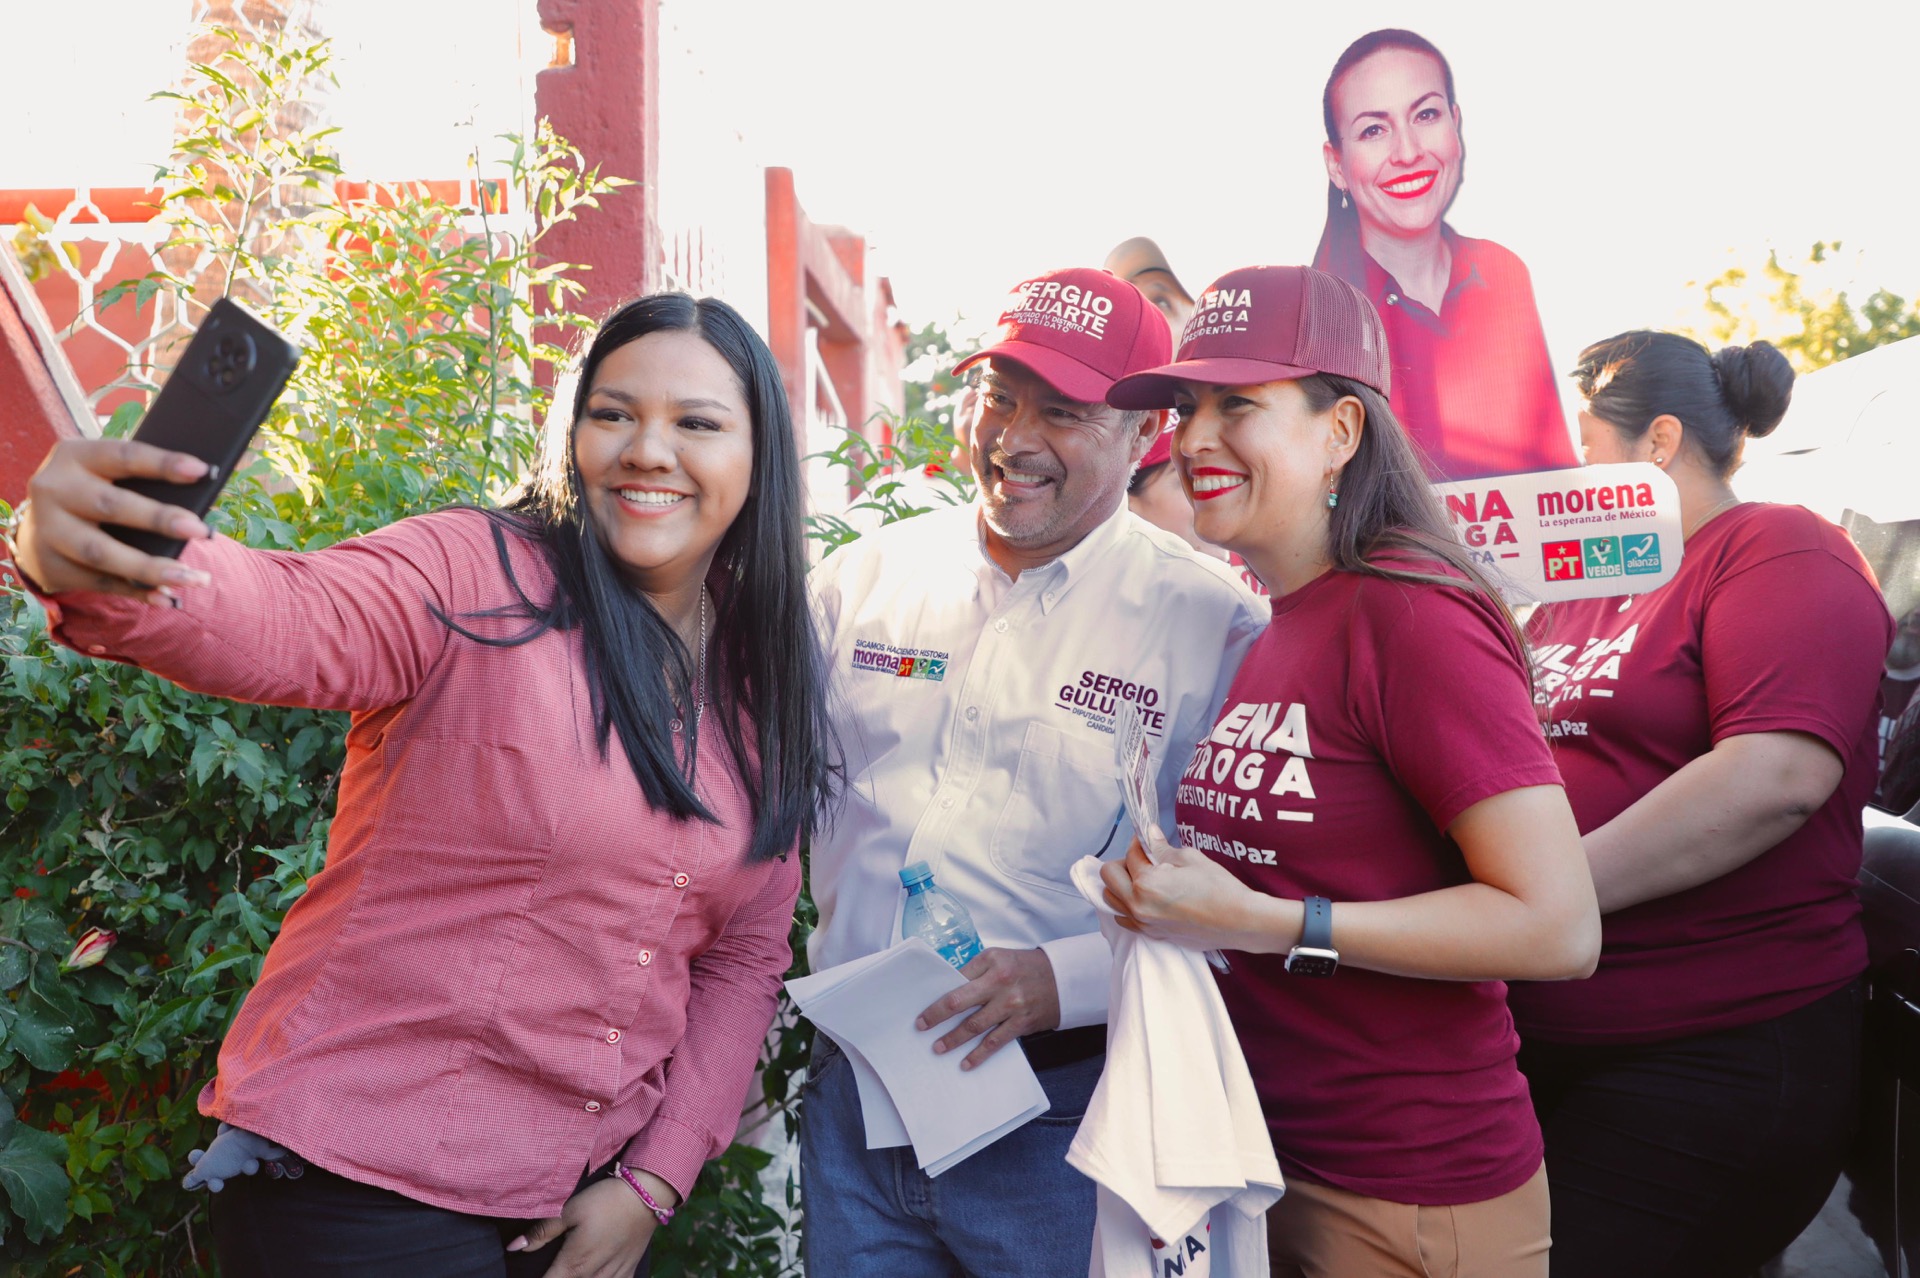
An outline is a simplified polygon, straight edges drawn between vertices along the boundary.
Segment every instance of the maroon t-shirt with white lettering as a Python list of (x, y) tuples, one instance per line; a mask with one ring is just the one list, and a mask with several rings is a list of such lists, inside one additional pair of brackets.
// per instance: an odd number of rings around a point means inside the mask
[[(1560, 782), (1530, 699), (1520, 644), (1491, 602), (1465, 589), (1334, 571), (1273, 602), (1273, 622), (1249, 650), (1210, 738), (1197, 748), (1178, 792), (1180, 841), (1211, 854), (1253, 889), (1292, 900), (1318, 894), (1334, 901), (1334, 946), (1339, 946), (1339, 903), (1407, 897), (1470, 880), (1463, 856), (1442, 832), (1472, 804), (1512, 789)], [(1284, 1171), (1372, 1197), (1413, 1204), (1454, 1205), (1491, 1199), (1524, 1184), (1542, 1164), (1542, 1139), (1515, 1058), (1517, 1042), (1501, 982), (1453, 982), (1399, 977), (1343, 966), (1330, 980), (1288, 976), (1282, 955), (1235, 954), (1218, 983), (1241, 1041)]]
[(1805, 1005), (1858, 976), (1868, 961), (1854, 890), (1862, 851), (1862, 810), (1874, 791), (1877, 765), (1877, 695), (1894, 627), (1870, 569), (1843, 531), (1801, 507), (1741, 504), (1712, 520), (1687, 542), (1681, 570), (1668, 585), (1642, 596), (1549, 604), (1528, 625), (1550, 737), (1582, 833), (1601, 827), (1721, 740), (1746, 733), (1811, 733), (1835, 751), (1846, 765), (1841, 785), (1793, 835), (1745, 865), (1698, 887), (1612, 913), (1603, 919), (1603, 950), (1597, 974), (1583, 982), (1514, 985), (1510, 998), (1523, 1035), (1568, 1043), (1652, 1042), (1759, 1022)]

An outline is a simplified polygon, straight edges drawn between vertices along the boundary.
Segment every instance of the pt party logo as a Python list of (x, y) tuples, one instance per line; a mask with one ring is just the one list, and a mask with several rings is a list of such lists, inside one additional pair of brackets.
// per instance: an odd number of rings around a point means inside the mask
[(1642, 462), (1500, 476), (1436, 485), (1455, 533), (1475, 561), (1501, 586), (1510, 603), (1518, 604), (1645, 593), (1671, 580), (1681, 565), (1682, 544), (1678, 496), (1671, 480), (1658, 467)]

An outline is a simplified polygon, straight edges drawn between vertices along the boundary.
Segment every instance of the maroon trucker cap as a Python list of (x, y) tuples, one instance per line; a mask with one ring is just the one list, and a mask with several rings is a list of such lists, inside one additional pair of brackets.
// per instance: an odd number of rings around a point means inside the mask
[(1165, 316), (1132, 284), (1100, 269), (1070, 268), (1050, 272), (1018, 284), (999, 320), (999, 330), (987, 347), (955, 366), (956, 376), (988, 356), (1007, 359), (1031, 370), (1062, 394), (1084, 403), (1102, 403), (1118, 378), (1166, 363), (1172, 354), (1172, 338)]
[(1304, 266), (1257, 266), (1230, 271), (1203, 290), (1182, 335), (1175, 362), (1134, 373), (1114, 383), (1106, 402), (1122, 409), (1166, 408), (1173, 404), (1177, 384), (1185, 380), (1221, 385), (1249, 385), (1326, 373), (1352, 379), (1386, 395), (1390, 387), (1390, 365), (1385, 330), (1377, 313), (1362, 292), (1335, 276)]

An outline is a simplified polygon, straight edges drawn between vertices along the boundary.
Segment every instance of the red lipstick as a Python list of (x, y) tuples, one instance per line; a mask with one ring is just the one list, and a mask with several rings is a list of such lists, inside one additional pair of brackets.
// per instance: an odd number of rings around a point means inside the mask
[[(1437, 170), (1422, 170), (1396, 176), (1380, 183), (1376, 184), (1381, 191), (1393, 198), (1405, 200), (1419, 198), (1431, 190), (1437, 177)], [(1412, 186), (1402, 186), (1400, 190), (1389, 186), (1387, 181), (1395, 184), (1418, 183)]]

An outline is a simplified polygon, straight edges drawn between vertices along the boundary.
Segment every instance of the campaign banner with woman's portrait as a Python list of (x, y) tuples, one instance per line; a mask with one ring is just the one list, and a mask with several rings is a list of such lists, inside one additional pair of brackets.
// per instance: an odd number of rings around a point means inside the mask
[(1444, 218), (1462, 184), (1465, 155), (1461, 112), (1449, 63), (1432, 43), (1409, 30), (1385, 29), (1359, 37), (1337, 59), (1323, 90), (1328, 215), (1313, 264), (1354, 284), (1370, 298), (1386, 326), (1392, 362), (1390, 405), (1426, 458), (1429, 476), (1439, 482), (1577, 466), (1527, 268), (1514, 253), (1490, 240), (1462, 236)]

